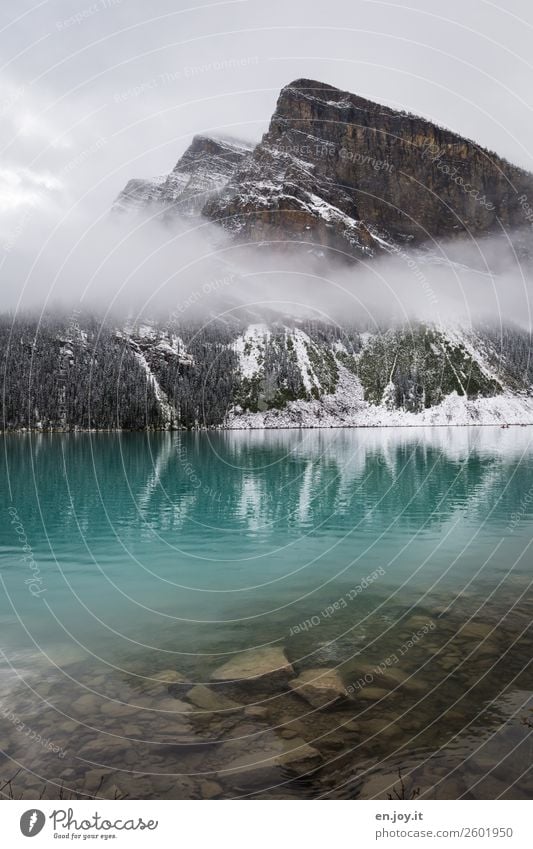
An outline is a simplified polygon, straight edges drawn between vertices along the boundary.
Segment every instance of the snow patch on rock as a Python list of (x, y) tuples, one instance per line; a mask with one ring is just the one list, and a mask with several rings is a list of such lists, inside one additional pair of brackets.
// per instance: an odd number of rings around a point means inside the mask
[(316, 375), (309, 358), (308, 351), (308, 346), (312, 345), (311, 340), (307, 334), (298, 328), (292, 330), (288, 330), (289, 335), (293, 342), (298, 365), (306, 392), (310, 393), (313, 388), (320, 389), (321, 385), (319, 380)]
[(249, 379), (257, 375), (261, 372), (265, 346), (270, 337), (270, 331), (266, 324), (250, 324), (245, 331), (233, 344), (233, 348), (239, 359), (239, 366), (242, 376)]

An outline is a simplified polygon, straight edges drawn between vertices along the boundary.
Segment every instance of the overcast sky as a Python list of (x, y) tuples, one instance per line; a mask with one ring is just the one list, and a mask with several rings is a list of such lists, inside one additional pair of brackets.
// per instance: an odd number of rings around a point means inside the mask
[(0, 248), (19, 251), (34, 219), (43, 233), (52, 222), (103, 215), (129, 177), (168, 173), (196, 132), (214, 132), (257, 140), (265, 130), (280, 88), (295, 77), (315, 78), (387, 104), (418, 113), (473, 139), (533, 171), (533, 57), (533, 6), (529, 0), (505, 0), (505, 9), (488, 0), (332, 0), (234, 0), (202, 3), (191, 0), (46, 0), (1, 0), (0, 44), (3, 69), (0, 79)]

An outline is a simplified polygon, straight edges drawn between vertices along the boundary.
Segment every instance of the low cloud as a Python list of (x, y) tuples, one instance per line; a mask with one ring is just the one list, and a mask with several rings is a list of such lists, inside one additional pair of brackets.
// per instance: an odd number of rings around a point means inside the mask
[[(0, 246), (4, 258), (3, 272), (11, 282), (4, 296), (4, 309), (84, 309), (122, 320), (151, 319), (180, 321), (238, 313), (251, 319), (277, 314), (309, 317), (369, 328), (418, 320), (469, 325), (481, 321), (531, 325), (531, 264), (523, 259), (523, 234), (512, 233), (476, 240), (439, 243), (417, 250), (397, 249), (380, 257), (346, 264), (330, 261), (312, 244), (291, 251), (236, 244), (224, 230), (202, 218), (166, 219), (154, 209), (147, 214), (99, 213), (89, 205), (47, 204), (29, 207), (20, 213), (18, 228)], [(54, 187), (45, 188), (50, 197)]]

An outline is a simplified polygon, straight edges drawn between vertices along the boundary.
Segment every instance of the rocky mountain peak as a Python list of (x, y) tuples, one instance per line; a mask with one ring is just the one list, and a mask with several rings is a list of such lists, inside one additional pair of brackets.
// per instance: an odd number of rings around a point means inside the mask
[(158, 210), (164, 217), (174, 214), (188, 215), (200, 213), (207, 200), (224, 186), (244, 157), (250, 153), (253, 146), (246, 142), (198, 134), (193, 137), (192, 141), (169, 175), (150, 179), (131, 179), (115, 201), (113, 209), (120, 212), (152, 206), (157, 215)]
[(526, 226), (524, 198), (533, 198), (533, 176), (476, 144), (426, 119), (369, 100), (318, 81), (298, 79), (282, 88), (267, 132), (258, 145), (197, 135), (169, 175), (154, 181), (131, 180), (114, 205), (118, 209), (159, 203), (165, 214), (201, 214), (220, 224), (239, 240), (292, 248), (295, 244), (312, 253), (327, 251), (341, 258), (366, 258), (404, 243), (419, 244), (436, 239), (477, 235)]
[(316, 243), (357, 256), (374, 254), (395, 242), (423, 242), (431, 239), (489, 232), (501, 226), (524, 226), (524, 213), (519, 197), (525, 193), (533, 197), (533, 177), (480, 146), (425, 119), (377, 103), (317, 81), (297, 79), (282, 89), (268, 130), (252, 156), (242, 162), (224, 191), (205, 206), (204, 213), (250, 240)]

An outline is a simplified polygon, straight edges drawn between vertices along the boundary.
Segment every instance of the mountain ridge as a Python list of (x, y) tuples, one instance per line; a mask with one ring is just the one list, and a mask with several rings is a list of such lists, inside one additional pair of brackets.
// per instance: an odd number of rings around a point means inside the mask
[[(470, 141), (423, 118), (375, 103), (328, 85), (308, 80), (297, 80), (282, 89), (267, 132), (250, 157), (243, 161), (224, 190), (205, 205), (204, 214), (239, 232), (252, 241), (259, 241), (278, 233), (285, 239), (309, 238), (329, 247), (331, 242), (320, 227), (321, 211), (308, 202), (312, 194), (342, 213), (363, 233), (360, 242), (341, 232), (341, 248), (360, 256), (380, 250), (376, 235), (388, 241), (420, 243), (433, 238), (455, 237), (460, 233), (481, 234), (497, 227), (499, 221), (505, 226), (524, 226), (524, 212), (518, 197), (533, 190), (533, 176)], [(270, 183), (270, 188), (256, 188), (259, 182)]]
[[(419, 245), (434, 239), (483, 235), (506, 227), (520, 228), (528, 225), (524, 197), (533, 196), (533, 175), (468, 139), (425, 118), (375, 102), (327, 84), (301, 78), (282, 88), (268, 130), (256, 146), (233, 141), (233, 154), (218, 159), (214, 148), (219, 142), (206, 136), (195, 136), (170, 175), (152, 184), (148, 181), (131, 181), (115, 202), (116, 207), (136, 206), (160, 203), (168, 219), (171, 214), (200, 214), (224, 228), (238, 241), (325, 250), (336, 257), (369, 258), (394, 245)], [(193, 171), (199, 188), (185, 190), (178, 177)]]

